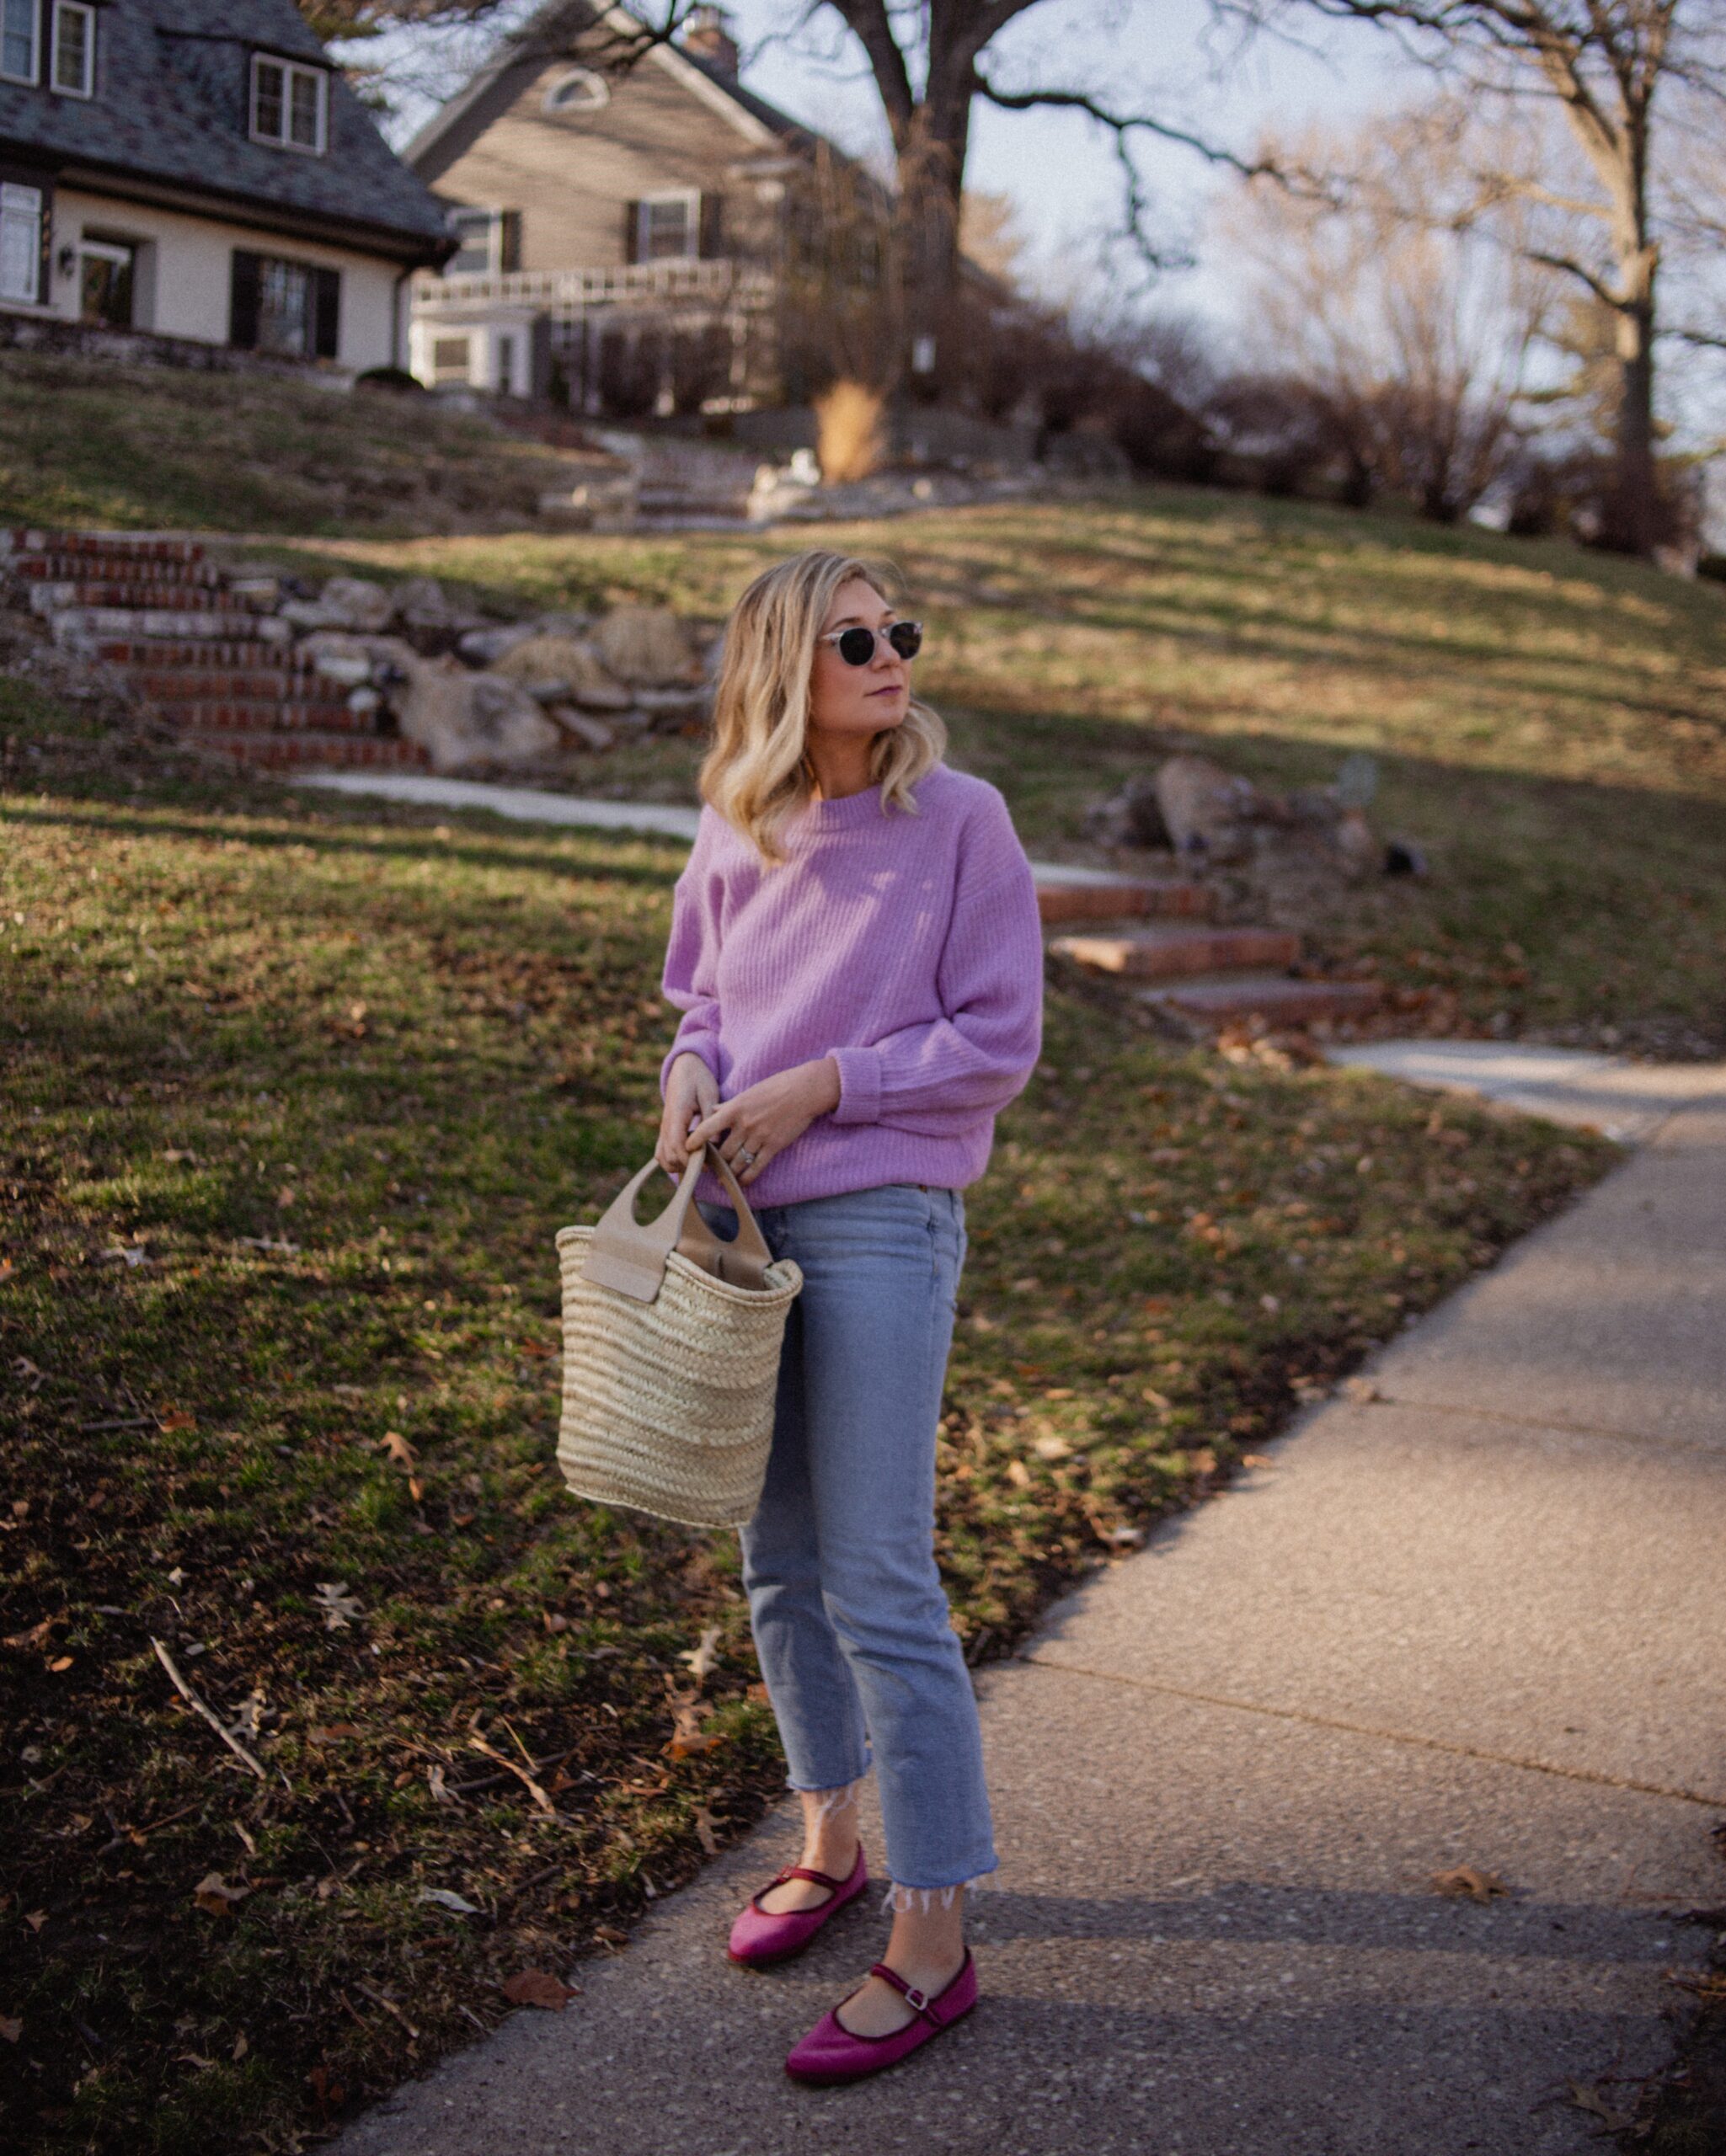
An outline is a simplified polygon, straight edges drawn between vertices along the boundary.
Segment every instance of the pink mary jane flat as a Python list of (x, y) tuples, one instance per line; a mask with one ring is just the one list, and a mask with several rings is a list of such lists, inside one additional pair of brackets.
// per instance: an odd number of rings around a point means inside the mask
[[(729, 1939), (728, 1955), (732, 1961), (756, 1967), (784, 1960), (803, 1951), (836, 1912), (863, 1892), (868, 1884), (868, 1873), (861, 1845), (850, 1874), (842, 1881), (819, 1870), (800, 1866), (787, 1867), (754, 1897), (736, 1918)], [(827, 1900), (814, 1908), (780, 1913), (762, 1911), (759, 1903), (777, 1886), (795, 1878), (830, 1888)]]
[(943, 1991), (932, 1997), (912, 1987), (884, 1963), (877, 1962), (869, 1972), (900, 1992), (915, 2010), (914, 2019), (905, 2028), (883, 2037), (862, 2036), (846, 2030), (833, 2009), (791, 2051), (785, 2062), (786, 2072), (794, 2079), (807, 2084), (831, 2084), (855, 2081), (896, 2064), (969, 2012), (977, 2003), (978, 1987), (974, 1961), (968, 1949), (961, 1968)]

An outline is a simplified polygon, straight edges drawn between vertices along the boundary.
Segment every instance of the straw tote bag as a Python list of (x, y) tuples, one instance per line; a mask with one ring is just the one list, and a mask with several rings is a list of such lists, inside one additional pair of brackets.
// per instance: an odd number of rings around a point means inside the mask
[[(563, 1285), (563, 1395), (558, 1460), (569, 1488), (578, 1495), (700, 1527), (741, 1526), (753, 1515), (764, 1482), (772, 1435), (778, 1370), (787, 1314), (803, 1283), (795, 1262), (773, 1259), (728, 1162), (705, 1149), (692, 1157), (669, 1206), (647, 1225), (635, 1220), (635, 1199), (658, 1163), (651, 1161), (633, 1177), (595, 1227), (566, 1227), (556, 1235)], [(712, 1232), (692, 1203), (704, 1158), (726, 1185), (740, 1224), (736, 1239), (725, 1243)]]

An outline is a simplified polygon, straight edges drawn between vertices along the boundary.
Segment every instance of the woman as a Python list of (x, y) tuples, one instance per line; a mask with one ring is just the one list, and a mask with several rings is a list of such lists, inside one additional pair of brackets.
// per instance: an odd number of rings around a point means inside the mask
[[(752, 1899), (732, 1929), (731, 1957), (755, 1966), (795, 1953), (868, 1882), (857, 1827), (857, 1786), (873, 1763), (877, 1774), (895, 1918), (884, 1961), (788, 2055), (787, 2070), (802, 2080), (847, 2081), (895, 2063), (970, 2008), (977, 1983), (963, 1935), (964, 1888), (996, 1867), (975, 1700), (932, 1556), (935, 1438), (965, 1239), (961, 1191), (984, 1171), (996, 1113), (1023, 1087), (1039, 1052), (1042, 952), (1033, 878), (998, 792), (941, 762), (946, 729), (910, 688), (921, 627), (899, 618), (877, 572), (835, 552), (810, 552), (763, 573), (741, 596), (728, 624), (699, 834), (676, 894), (664, 991), (684, 1013), (665, 1067), (658, 1160), (674, 1174), (709, 1144), (733, 1165), (774, 1256), (795, 1258), (805, 1282), (787, 1325), (767, 1486), (741, 1544), (754, 1636), (804, 1817), (803, 1860)], [(724, 1187), (708, 1173), (697, 1193), (705, 1218), (723, 1235), (735, 1231)]]

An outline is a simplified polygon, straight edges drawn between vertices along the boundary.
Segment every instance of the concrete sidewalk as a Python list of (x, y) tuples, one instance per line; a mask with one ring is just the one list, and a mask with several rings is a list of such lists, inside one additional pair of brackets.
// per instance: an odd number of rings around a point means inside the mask
[[(781, 1974), (734, 1971), (721, 1953), (732, 1910), (794, 1848), (784, 1812), (654, 1913), (623, 1953), (575, 1972), (584, 1991), (563, 2015), (523, 2014), (350, 2128), (343, 2156), (833, 2156), (911, 2148), (925, 2156), (1579, 2156), (1602, 2139), (1568, 2083), (1629, 2110), (1635, 2080), (1669, 2060), (1683, 1997), (1666, 1972), (1701, 1965), (1707, 1935), (1674, 1919), (1726, 1897), (1707, 1833), (1726, 1806), (1726, 1091), (1682, 1108), (1590, 1195), (1407, 1335), (1373, 1367), (1379, 1399), (1335, 1401), (1307, 1414), (1260, 1467), (1061, 1605), (1023, 1656), (981, 1682), (1003, 1865), (998, 1889), (974, 1901), (984, 2003), (966, 2024), (900, 2071), (853, 2090), (799, 2091), (783, 2079), (782, 2053), (880, 1951), (885, 1926), (870, 1896)], [(1431, 1875), (1464, 1864), (1497, 1876), (1511, 1891), (1483, 1903), (1435, 1894)]]

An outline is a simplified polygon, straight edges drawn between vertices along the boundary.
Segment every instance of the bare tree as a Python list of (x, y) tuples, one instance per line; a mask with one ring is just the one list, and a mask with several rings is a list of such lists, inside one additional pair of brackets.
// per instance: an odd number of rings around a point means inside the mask
[(1560, 117), (1579, 168), (1574, 185), (1537, 163), (1517, 158), (1480, 176), (1483, 198), (1514, 199), (1550, 213), (1561, 229), (1558, 237), (1531, 237), (1531, 257), (1582, 287), (1611, 320), (1616, 369), (1615, 471), (1604, 537), (1630, 552), (1651, 553), (1659, 534), (1654, 387), (1661, 243), (1656, 210), (1658, 125), (1669, 99), (1681, 93), (1726, 115), (1726, 0), (1228, 0), (1260, 21), (1311, 8), (1333, 18), (1371, 22), (1395, 31), (1473, 100), (1493, 99)]
[(1243, 188), (1220, 219), (1224, 239), (1249, 280), (1248, 334), (1262, 385), (1281, 382), (1286, 408), (1347, 462), (1346, 494), (1359, 500), (1376, 486), (1408, 496), (1435, 520), (1453, 521), (1487, 494), (1518, 444), (1518, 408), (1529, 387), (1531, 357), (1555, 311), (1556, 273), (1531, 261), (1520, 203), (1458, 208), (1472, 190), (1457, 167), (1452, 115), (1441, 105), (1367, 124), (1344, 147), (1312, 136), (1277, 154), (1285, 164), (1339, 161), (1349, 184), (1330, 201), (1259, 180)]

